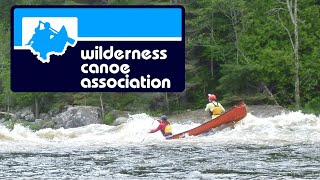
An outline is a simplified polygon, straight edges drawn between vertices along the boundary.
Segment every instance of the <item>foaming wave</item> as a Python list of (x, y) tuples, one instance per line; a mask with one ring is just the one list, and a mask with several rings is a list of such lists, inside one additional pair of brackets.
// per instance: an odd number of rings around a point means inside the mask
[(75, 128), (64, 129), (64, 128), (57, 129), (53, 129), (49, 128), (37, 131), (33, 131), (26, 127), (16, 124), (13, 130), (11, 131), (4, 126), (0, 125), (0, 141), (13, 141), (36, 142), (62, 142), (69, 143), (80, 142), (91, 143), (95, 142), (108, 143), (115, 143), (119, 144), (132, 143), (145, 141), (159, 140), (163, 140), (163, 137), (159, 134), (149, 134), (150, 129), (154, 128), (158, 126), (158, 122), (152, 117), (145, 114), (136, 114), (130, 116), (127, 122), (118, 126), (111, 126), (100, 124), (93, 124), (81, 127)]
[[(19, 141), (23, 140), (27, 140), (31, 141), (37, 138), (34, 132), (28, 128), (24, 127), (19, 124), (16, 124), (14, 127), (14, 129), (10, 130), (4, 126), (2, 125), (0, 125), (0, 139), (3, 140)], [(1, 138), (2, 137), (4, 138)]]
[(209, 142), (232, 143), (243, 143), (266, 144), (293, 143), (314, 143), (320, 141), (320, 117), (313, 115), (308, 114), (304, 114), (300, 112), (291, 112), (287, 114), (282, 114), (277, 116), (265, 118), (259, 118), (252, 115), (248, 114), (246, 118), (234, 124), (230, 124), (219, 129), (214, 129), (209, 135), (200, 137), (202, 142)]
[[(194, 137), (190, 137), (180, 140), (174, 140), (166, 141), (159, 132), (151, 134), (147, 132), (157, 127), (159, 123), (152, 117), (145, 114), (139, 114), (131, 115), (126, 123), (116, 126), (111, 126), (99, 124), (93, 124), (83, 127), (66, 129), (62, 128), (58, 129), (44, 129), (37, 131), (33, 131), (20, 125), (16, 125), (12, 131), (0, 125), (0, 142), (10, 142), (20, 144), (26, 143), (41, 144), (48, 144), (52, 145), (57, 144), (64, 146), (98, 145), (125, 145), (136, 144), (134, 145), (159, 143), (163, 144), (180, 143), (194, 143), (198, 144), (219, 143), (242, 143), (252, 144), (250, 143), (265, 144), (292, 143), (305, 142), (309, 143), (320, 142), (320, 118), (314, 115), (306, 114), (299, 112), (291, 112), (291, 113), (265, 118), (259, 118), (249, 114), (243, 120), (216, 128), (204, 134)], [(190, 121), (179, 124), (173, 123), (173, 133), (179, 133), (193, 128), (201, 124)]]

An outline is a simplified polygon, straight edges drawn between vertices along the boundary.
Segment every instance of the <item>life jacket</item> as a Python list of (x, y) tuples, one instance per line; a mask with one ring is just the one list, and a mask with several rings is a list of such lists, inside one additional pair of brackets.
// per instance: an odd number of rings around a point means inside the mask
[(222, 111), (221, 106), (220, 108), (218, 101), (217, 104), (215, 104), (212, 102), (214, 106), (214, 107), (212, 111), (212, 115), (221, 115), (222, 113)]
[(169, 122), (163, 130), (161, 130), (161, 131), (164, 137), (165, 136), (172, 135), (172, 127)]
[(172, 134), (172, 127), (169, 123), (165, 128), (164, 132), (166, 133), (164, 134)]

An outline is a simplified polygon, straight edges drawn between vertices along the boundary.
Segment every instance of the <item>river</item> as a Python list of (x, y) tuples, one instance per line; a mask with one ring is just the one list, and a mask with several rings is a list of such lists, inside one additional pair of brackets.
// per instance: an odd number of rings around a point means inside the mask
[[(234, 124), (225, 125), (203, 135), (177, 140), (164, 140), (159, 132), (152, 134), (145, 133), (150, 129), (157, 126), (153, 119), (145, 114), (138, 114), (130, 116), (128, 122), (118, 126), (112, 126), (92, 124), (84, 127), (68, 129), (45, 129), (35, 132), (17, 124), (11, 132), (0, 124), (0, 179), (320, 179), (320, 117), (299, 112), (288, 113), (266, 118), (259, 118), (250, 114), (244, 119)], [(184, 131), (199, 125), (196, 120), (188, 119), (183, 123), (172, 123), (174, 133)]]

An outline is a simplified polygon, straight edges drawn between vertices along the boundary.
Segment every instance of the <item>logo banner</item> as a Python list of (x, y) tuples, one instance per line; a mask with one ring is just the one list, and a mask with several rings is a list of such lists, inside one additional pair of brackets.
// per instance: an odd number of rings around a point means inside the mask
[(15, 92), (182, 92), (185, 87), (185, 43), (184, 10), (182, 6), (14, 6), (11, 11), (11, 89)]

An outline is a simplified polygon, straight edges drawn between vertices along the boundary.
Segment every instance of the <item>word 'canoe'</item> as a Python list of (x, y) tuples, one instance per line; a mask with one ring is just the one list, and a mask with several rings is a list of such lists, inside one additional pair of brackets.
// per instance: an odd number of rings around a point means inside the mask
[(187, 131), (177, 134), (176, 134), (171, 137), (167, 138), (168, 139), (176, 139), (183, 138), (187, 136), (195, 136), (203, 133), (208, 131), (213, 128), (215, 128), (227, 123), (234, 122), (238, 121), (246, 117), (247, 113), (247, 110), (246, 105), (244, 101), (241, 101), (241, 102), (231, 109), (220, 116), (207, 122), (196, 127)]

